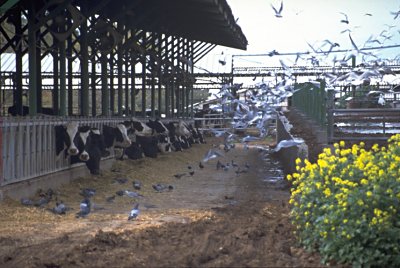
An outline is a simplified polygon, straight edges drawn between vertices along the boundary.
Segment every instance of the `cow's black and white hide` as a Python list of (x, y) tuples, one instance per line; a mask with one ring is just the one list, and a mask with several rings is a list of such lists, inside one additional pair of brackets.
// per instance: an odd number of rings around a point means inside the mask
[(167, 126), (164, 125), (164, 123), (157, 119), (158, 120), (149, 120), (147, 124), (146, 125), (152, 129), (152, 131), (153, 135), (157, 136), (158, 141), (158, 145), (159, 151), (163, 153), (172, 151), (171, 147), (171, 143), (169, 135), (169, 131), (167, 127)]
[(136, 141), (141, 147), (145, 156), (147, 157), (156, 158), (158, 153), (158, 141), (156, 136), (136, 136)]
[(128, 130), (129, 134), (134, 133), (135, 135), (142, 136), (150, 136), (156, 133), (155, 132), (153, 129), (152, 129), (146, 124), (141, 122), (135, 118), (132, 118), (131, 121), (127, 121), (124, 123), (129, 124), (129, 126)]
[(80, 152), (79, 154), (71, 157), (71, 164), (82, 162), (84, 162), (89, 170), (91, 174), (98, 175), (100, 174), (100, 164), (101, 158), (109, 155), (109, 152), (107, 152), (105, 146), (104, 137), (97, 128), (92, 128), (88, 126), (79, 127), (77, 145)]
[(144, 157), (144, 153), (142, 148), (140, 144), (135, 141), (132, 141), (132, 143), (130, 147), (124, 149), (124, 154), (130, 159), (131, 159), (135, 160), (140, 159)]
[(55, 126), (55, 134), (56, 150), (56, 154), (58, 157), (63, 150), (66, 158), (69, 155), (74, 156), (79, 154), (78, 146), (77, 145), (79, 137), (78, 136), (78, 129), (79, 125), (78, 122), (72, 121), (70, 122), (69, 122), (65, 125), (59, 125)]
[(125, 122), (121, 123), (118, 123), (116, 127), (112, 127), (107, 125), (103, 125), (103, 132), (105, 143), (106, 148), (115, 147), (119, 147), (126, 148), (130, 146), (131, 145), (131, 141), (129, 137), (128, 136), (128, 128), (130, 127), (129, 123)]
[(177, 135), (176, 136), (175, 128), (175, 124), (174, 122), (170, 122), (165, 126), (168, 128), (169, 134), (170, 144), (171, 142), (171, 147), (172, 151), (182, 151), (181, 141)]

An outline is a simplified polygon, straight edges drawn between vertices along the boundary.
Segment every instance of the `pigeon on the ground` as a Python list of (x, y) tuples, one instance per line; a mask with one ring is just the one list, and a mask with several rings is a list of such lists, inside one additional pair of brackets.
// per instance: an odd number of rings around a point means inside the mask
[(199, 162), (199, 168), (202, 169), (204, 168), (204, 164), (203, 166), (202, 162)]
[(142, 186), (140, 181), (136, 180), (135, 181), (134, 179), (133, 184), (134, 189), (139, 190), (141, 189), (141, 185)]
[(85, 189), (81, 189), (80, 195), (81, 195), (86, 198), (90, 198), (94, 196), (96, 192), (96, 189), (90, 188), (83, 188)]
[(22, 205), (28, 206), (32, 206), (34, 203), (31, 199), (25, 198), (21, 198), (20, 202), (21, 202)]
[(179, 174), (175, 174), (174, 177), (178, 179), (179, 179), (187, 174), (185, 173), (177, 173)]
[(140, 212), (139, 207), (139, 203), (137, 203), (130, 212), (128, 218), (128, 220), (132, 220), (136, 218), (138, 217), (136, 216), (138, 216)]
[(55, 207), (51, 210), (54, 214), (60, 215), (64, 215), (68, 209), (62, 201), (61, 202), (57, 202)]
[(124, 184), (129, 180), (127, 178), (116, 178), (114, 179), (116, 183), (120, 184)]
[(80, 210), (76, 215), (77, 218), (81, 217), (85, 217), (90, 213), (91, 209), (91, 203), (89, 199), (90, 198), (85, 198), (80, 204)]
[(175, 188), (171, 185), (168, 185), (160, 183), (156, 184), (153, 184), (152, 186), (154, 190), (158, 192), (162, 192), (166, 190), (172, 190)]
[(111, 196), (106, 198), (106, 200), (109, 204), (110, 203), (114, 202), (116, 196), (114, 195)]
[(134, 198), (138, 197), (142, 197), (144, 196), (138, 193), (133, 191), (125, 190), (124, 193), (126, 196)]

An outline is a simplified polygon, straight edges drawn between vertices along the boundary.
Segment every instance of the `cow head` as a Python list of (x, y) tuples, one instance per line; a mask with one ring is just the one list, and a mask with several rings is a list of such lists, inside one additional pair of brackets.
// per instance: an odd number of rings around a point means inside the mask
[(114, 146), (122, 147), (125, 148), (130, 146), (131, 145), (131, 141), (129, 137), (128, 136), (128, 130), (126, 124), (127, 123), (118, 123), (116, 127), (112, 127), (105, 125), (103, 127), (103, 131), (105, 146), (107, 148)]
[(66, 154), (74, 156), (79, 154), (79, 150), (77, 146), (77, 142), (78, 138), (77, 136), (78, 130), (78, 122), (70, 122), (65, 125), (66, 126), (62, 125), (55, 126), (56, 142), (56, 155), (59, 155), (62, 151), (66, 149)]

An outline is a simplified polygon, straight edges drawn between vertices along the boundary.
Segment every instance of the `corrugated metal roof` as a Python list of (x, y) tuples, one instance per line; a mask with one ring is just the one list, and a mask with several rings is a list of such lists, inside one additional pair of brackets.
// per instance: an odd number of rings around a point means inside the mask
[[(97, 13), (101, 16), (105, 17), (114, 22), (120, 22), (133, 29), (140, 29), (148, 31), (173, 35), (186, 38), (190, 40), (201, 41), (224, 46), (245, 50), (247, 47), (247, 40), (240, 27), (236, 23), (231, 9), (226, 0), (109, 0), (97, 1), (77, 0), (72, 2), (80, 7), (84, 2), (88, 3), (91, 9), (98, 5), (101, 7)], [(39, 0), (35, 2), (37, 10), (44, 4), (43, 0)], [(24, 5), (29, 5), (30, 0), (24, 0)]]

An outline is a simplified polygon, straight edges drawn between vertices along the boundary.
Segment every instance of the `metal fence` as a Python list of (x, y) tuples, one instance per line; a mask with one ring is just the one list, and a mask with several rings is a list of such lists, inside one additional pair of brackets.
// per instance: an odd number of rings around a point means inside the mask
[[(1, 141), (1, 157), (0, 166), (2, 162), (0, 177), (0, 186), (22, 181), (64, 170), (71, 168), (69, 161), (64, 156), (62, 152), (57, 158), (55, 146), (55, 135), (54, 126), (64, 124), (70, 121), (77, 121), (82, 125), (87, 125), (98, 128), (102, 130), (103, 123), (114, 127), (118, 123), (127, 119), (123, 117), (104, 117), (100, 118), (86, 117), (37, 117), (33, 118), (27, 117), (12, 117), (8, 118), (2, 118), (1, 127), (2, 140)], [(110, 157), (114, 156), (112, 151)], [(73, 165), (83, 165), (78, 163)]]
[(295, 85), (295, 91), (291, 99), (291, 104), (297, 108), (301, 111), (307, 116), (317, 122), (321, 127), (325, 127), (327, 122), (326, 112), (327, 98), (327, 94), (325, 90), (325, 82), (322, 82), (318, 85), (307, 83), (299, 84)]

